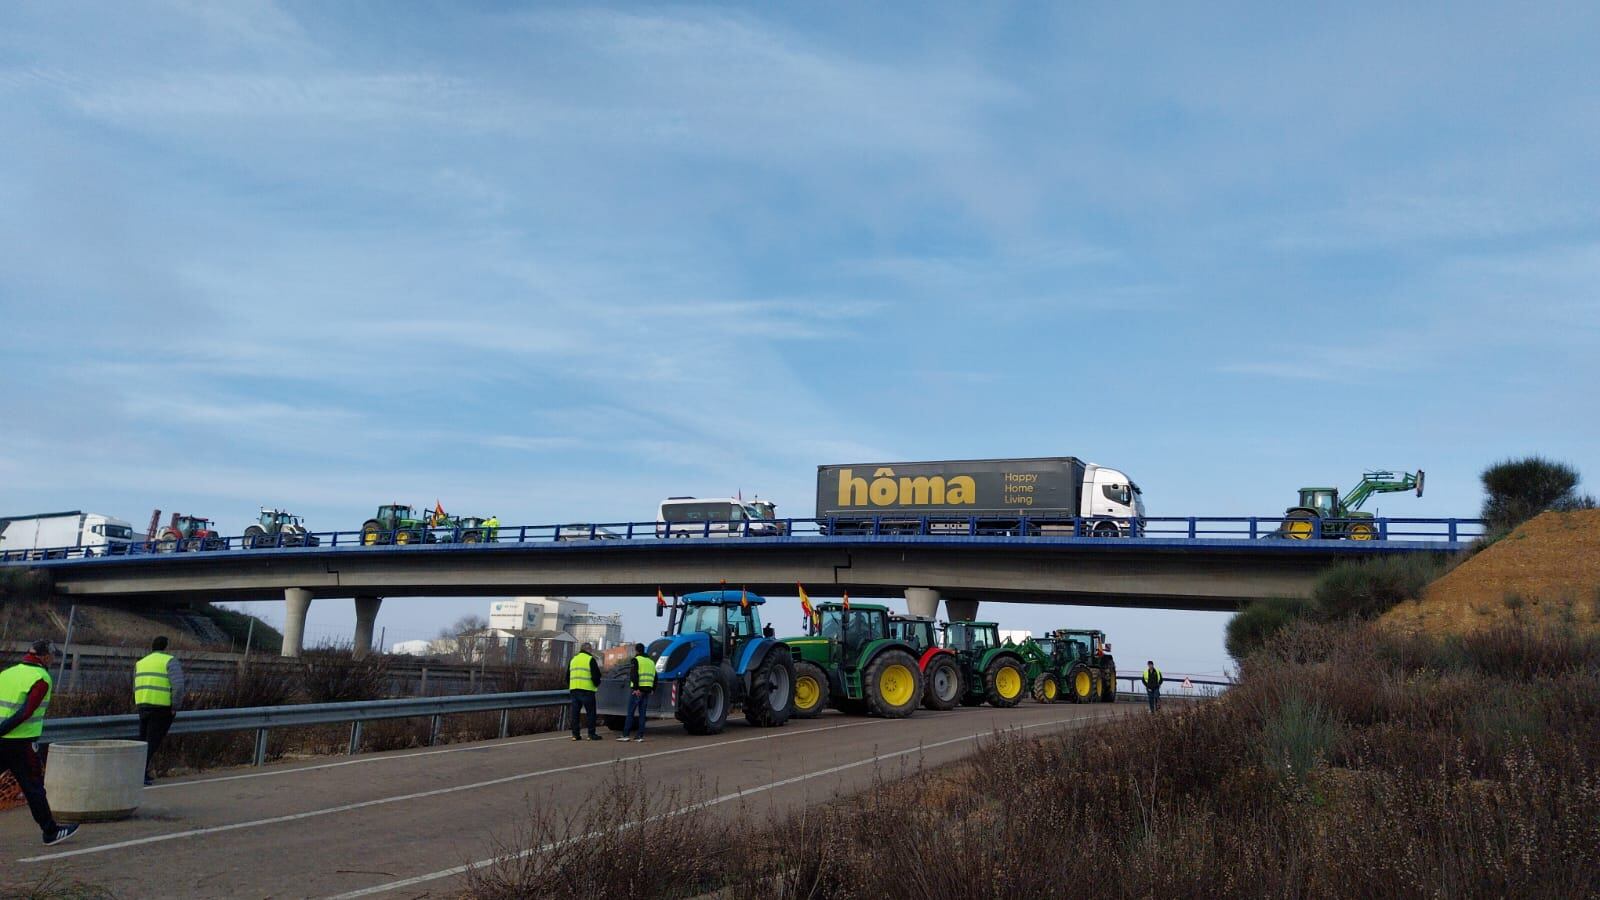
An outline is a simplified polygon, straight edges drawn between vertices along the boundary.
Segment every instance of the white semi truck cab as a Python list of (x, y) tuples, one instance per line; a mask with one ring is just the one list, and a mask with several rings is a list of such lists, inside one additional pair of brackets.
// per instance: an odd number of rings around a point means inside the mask
[(63, 512), (0, 518), (0, 552), (37, 551), (40, 559), (53, 551), (60, 551), (59, 556), (76, 555), (99, 556), (125, 553), (135, 537), (131, 523), (107, 515), (78, 511)]

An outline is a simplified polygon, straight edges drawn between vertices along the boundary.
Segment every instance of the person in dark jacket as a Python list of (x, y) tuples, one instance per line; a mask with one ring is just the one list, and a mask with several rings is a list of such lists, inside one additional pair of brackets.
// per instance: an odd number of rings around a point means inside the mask
[(569, 690), (571, 697), (570, 714), (573, 740), (583, 740), (580, 731), (580, 713), (587, 711), (588, 736), (590, 740), (602, 740), (597, 732), (596, 690), (601, 679), (601, 671), (591, 644), (586, 642), (581, 645), (578, 653), (573, 656), (569, 664)]
[(637, 643), (634, 648), (635, 652), (630, 662), (630, 680), (631, 692), (622, 735), (618, 741), (629, 741), (631, 732), (633, 742), (643, 742), (646, 724), (646, 708), (655, 683), (656, 668), (655, 661), (648, 656), (645, 644)]
[(34, 642), (22, 662), (0, 672), (0, 731), (0, 771), (9, 771), (18, 783), (33, 817), (41, 829), (44, 845), (55, 845), (72, 836), (80, 827), (75, 824), (60, 825), (54, 818), (47, 799), (43, 782), (43, 768), (34, 746), (42, 731), (45, 715), (51, 699), (53, 681), (48, 670), (54, 656), (54, 648), (47, 639)]
[(1147, 660), (1147, 668), (1141, 677), (1146, 688), (1149, 705), (1151, 712), (1156, 712), (1158, 705), (1160, 688), (1163, 681), (1163, 676), (1159, 669), (1155, 667), (1153, 661)]

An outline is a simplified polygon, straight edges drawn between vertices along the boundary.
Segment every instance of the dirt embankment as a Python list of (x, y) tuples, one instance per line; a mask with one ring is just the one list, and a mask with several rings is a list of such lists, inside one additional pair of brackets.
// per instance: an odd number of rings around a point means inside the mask
[(1381, 622), (1392, 627), (1435, 634), (1463, 634), (1512, 620), (1572, 627), (1584, 632), (1600, 631), (1600, 509), (1570, 512), (1548, 512), (1534, 518), (1432, 583), (1419, 600), (1402, 604), (1383, 616)]

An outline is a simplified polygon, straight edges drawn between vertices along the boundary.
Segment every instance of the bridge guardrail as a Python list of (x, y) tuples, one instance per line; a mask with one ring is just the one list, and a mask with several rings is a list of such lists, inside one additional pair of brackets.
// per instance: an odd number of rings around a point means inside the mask
[(1134, 520), (1105, 517), (1019, 517), (1003, 520), (973, 516), (873, 516), (747, 520), (732, 530), (724, 530), (730, 523), (681, 523), (637, 522), (499, 526), (491, 530), (425, 527), (381, 532), (344, 531), (314, 532), (302, 536), (220, 537), (170, 542), (140, 541), (103, 550), (75, 547), (0, 550), (0, 563), (14, 563), (201, 552), (318, 551), (333, 548), (394, 549), (416, 545), (608, 544), (612, 542), (668, 543), (680, 539), (720, 539), (777, 540), (811, 537), (978, 537), (1021, 541), (1076, 539), (1099, 541), (1121, 538), (1177, 540), (1275, 540), (1304, 543), (1287, 535), (1286, 524), (1309, 525), (1306, 540), (1340, 540), (1341, 544), (1427, 541), (1463, 547), (1483, 534), (1482, 519), (1401, 517), (1295, 520), (1278, 517), (1149, 517)]
[[(362, 722), (401, 718), (432, 717), (429, 745), (436, 743), (442, 715), (500, 711), (500, 737), (507, 737), (510, 710), (565, 706), (571, 699), (568, 691), (541, 691), (412, 698), (223, 709), (179, 710), (168, 733), (179, 734), (255, 730), (254, 766), (265, 763), (268, 731), (273, 728), (352, 723), (348, 754), (359, 751)], [(137, 737), (138, 731), (137, 713), (47, 720), (38, 743)]]

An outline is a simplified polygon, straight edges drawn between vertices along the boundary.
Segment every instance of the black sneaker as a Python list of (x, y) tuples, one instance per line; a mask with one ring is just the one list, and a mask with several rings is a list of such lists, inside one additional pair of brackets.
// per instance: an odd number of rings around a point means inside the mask
[(80, 826), (76, 824), (70, 824), (68, 825), (60, 825), (49, 835), (44, 837), (43, 843), (48, 846), (59, 844), (72, 836), (78, 830)]
[(589, 734), (589, 740), (598, 741), (602, 740), (602, 737), (596, 733), (596, 734)]
[(582, 741), (583, 739), (579, 734), (575, 734), (571, 737), (575, 741)]

